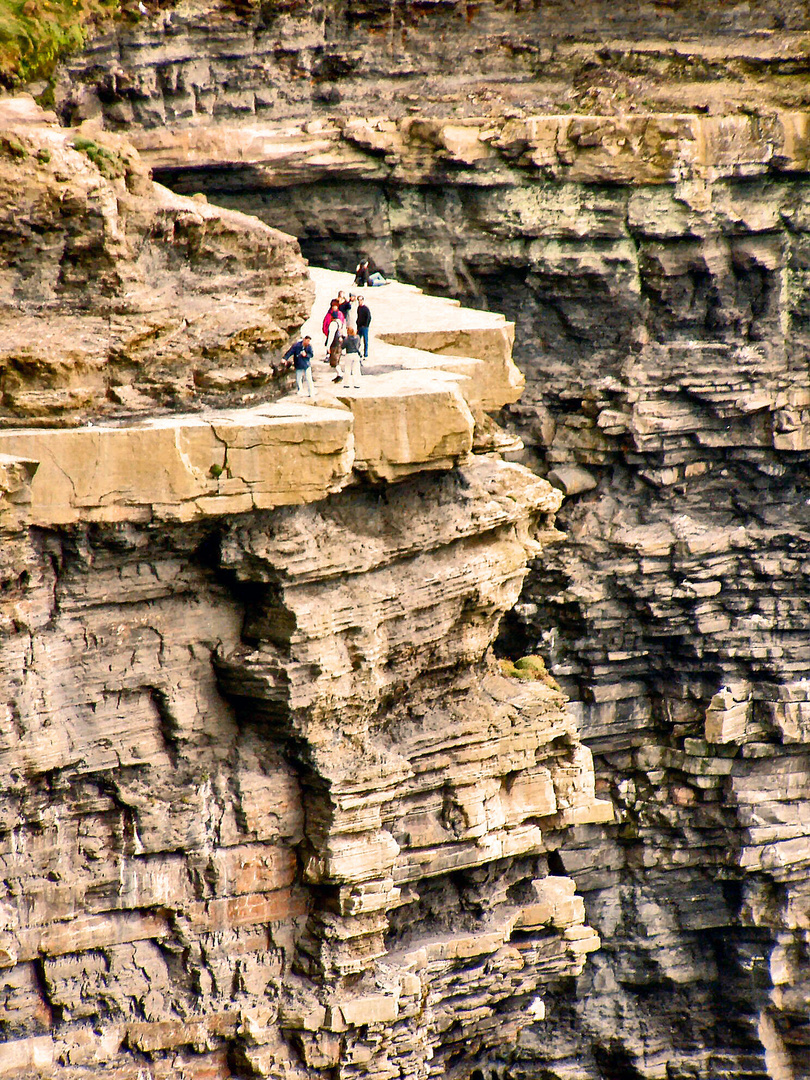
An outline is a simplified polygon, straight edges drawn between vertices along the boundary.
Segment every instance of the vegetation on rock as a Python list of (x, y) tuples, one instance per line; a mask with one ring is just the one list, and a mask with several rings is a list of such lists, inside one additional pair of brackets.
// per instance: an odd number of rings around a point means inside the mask
[(0, 0), (0, 84), (8, 88), (40, 78), (48, 78), (61, 54), (82, 46), (92, 28), (107, 21), (121, 12), (120, 0)]
[(97, 143), (93, 140), (83, 137), (77, 137), (71, 144), (73, 148), (85, 154), (99, 170), (105, 178), (112, 180), (125, 175), (127, 170), (127, 159), (117, 152)]
[(560, 686), (547, 669), (544, 660), (538, 655), (528, 655), (520, 658), (513, 662), (507, 659), (501, 659), (498, 664), (503, 675), (527, 681), (541, 681), (550, 688), (556, 690), (560, 690)]

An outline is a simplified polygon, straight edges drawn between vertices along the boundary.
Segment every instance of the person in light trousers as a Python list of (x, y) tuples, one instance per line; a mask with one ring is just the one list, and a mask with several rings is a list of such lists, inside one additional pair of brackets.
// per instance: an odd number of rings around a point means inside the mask
[(360, 388), (361, 364), (360, 350), (361, 340), (355, 327), (350, 325), (347, 329), (347, 335), (344, 341), (344, 374), (346, 387), (352, 385), (356, 388)]
[(297, 390), (299, 394), (303, 394), (305, 381), (308, 388), (309, 397), (313, 399), (316, 395), (312, 376), (311, 363), (313, 356), (310, 336), (306, 335), (300, 341), (295, 343), (288, 349), (283, 358), (286, 360), (292, 357), (294, 362)]

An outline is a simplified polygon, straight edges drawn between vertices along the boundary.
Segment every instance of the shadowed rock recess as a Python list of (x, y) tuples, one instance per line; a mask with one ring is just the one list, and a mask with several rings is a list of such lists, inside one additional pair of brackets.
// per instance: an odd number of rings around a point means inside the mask
[[(810, 1075), (810, 363), (810, 10), (789, 0), (639, 3), (407, 0), (240, 3), (188, 0), (94, 44), (65, 66), (54, 93), (60, 117), (110, 141), (125, 131), (156, 180), (296, 235), (307, 259), (338, 272), (368, 252), (393, 276), (512, 319), (525, 392), (476, 395), (469, 341), (413, 319), (385, 336), (380, 290), (369, 290), (378, 340), (390, 348), (435, 350), (453, 380), (453, 453), (428, 447), (412, 462), (393, 422), (373, 425), (350, 394), (338, 399), (351, 435), (383, 428), (392, 440), (360, 452), (335, 432), (335, 462), (312, 506), (296, 508), (241, 471), (234, 491), (192, 487), (183, 510), (127, 509), (125, 528), (98, 510), (94, 529), (62, 510), (62, 531), (14, 526), (1, 556), (9, 561), (10, 632), (32, 719), (10, 712), (12, 793), (6, 848), (32, 875), (8, 903), (44, 935), (12, 968), (6, 991), (21, 1017), (3, 1054), (45, 1055), (88, 1074), (130, 1054), (132, 1071), (220, 1069), (224, 1075), (457, 1076), (471, 1080), (806, 1080)], [(572, 701), (566, 712), (544, 682), (511, 684), (485, 658), (503, 612), (498, 648), (510, 658), (540, 652)], [(566, 496), (556, 520), (565, 537), (533, 562), (516, 606), (530, 521), (553, 510), (542, 476)], [(97, 740), (75, 763), (51, 765), (58, 743), (50, 728), (20, 748), (60, 701), (56, 734), (72, 748), (74, 724)], [(49, 953), (48, 937), (115, 908), (119, 938), (70, 937)], [(247, 499), (255, 514), (202, 525), (210, 496)], [(70, 834), (83, 851), (76, 879), (47, 881)], [(523, 469), (465, 452), (505, 445), (521, 437)], [(20, 454), (8, 468), (8, 491), (38, 493)], [(240, 889), (240, 875), (264, 844), (270, 861), (243, 873), (286, 883)], [(9, 402), (21, 425), (36, 406), (12, 376)], [(151, 731), (167, 762), (135, 747), (128, 732)], [(615, 820), (591, 800), (588, 753)], [(139, 720), (106, 737), (126, 699)], [(157, 612), (183, 629), (172, 645)], [(501, 434), (484, 419), (500, 409)]]

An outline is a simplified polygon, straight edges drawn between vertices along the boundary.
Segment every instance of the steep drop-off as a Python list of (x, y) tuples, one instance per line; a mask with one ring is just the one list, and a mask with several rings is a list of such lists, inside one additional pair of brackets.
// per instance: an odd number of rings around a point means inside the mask
[[(485, 413), (517, 398), (523, 382), (511, 361), (512, 325), (391, 284), (425, 330), (406, 346), (377, 341), (358, 390), (339, 388), (319, 369), (315, 400), (295, 399), (280, 368), (273, 395), (234, 396), (235, 378), (213, 408), (188, 376), (239, 343), (241, 361), (256, 364), (255, 344), (302, 320), (312, 290), (294, 241), (247, 217), (170, 194), (136, 170), (133, 148), (97, 133), (94, 150), (38, 113), (31, 101), (0, 102), (0, 186), (17, 203), (4, 220), (0, 304), (9, 335), (0, 350), (3, 408), (0, 443), (0, 1077), (167, 1078), (467, 1077), (510, 1054), (522, 1030), (544, 1014), (546, 992), (577, 975), (600, 942), (556, 853), (569, 827), (612, 817), (610, 803), (596, 799), (592, 761), (563, 695), (536, 659), (502, 669), (490, 651), (501, 617), (519, 597), (529, 562), (560, 538), (553, 521), (562, 497), (544, 480), (492, 452), (499, 435)], [(136, 399), (121, 400), (122, 356)], [(317, 288), (333, 290), (334, 274), (312, 271)], [(195, 313), (163, 337), (182, 306)], [(92, 366), (77, 342), (97, 349)], [(114, 154), (129, 167), (109, 174)]]
[(98, 47), (71, 66), (57, 96), (66, 118), (100, 114), (111, 128), (129, 127), (156, 174), (181, 191), (200, 191), (298, 235), (306, 255), (340, 268), (366, 249), (394, 274), (505, 313), (516, 322), (516, 356), (527, 377), (526, 394), (507, 414), (526, 444), (525, 460), (568, 494), (560, 519), (568, 540), (533, 570), (502, 640), (511, 651), (541, 650), (572, 697), (618, 823), (568, 832), (559, 859), (581, 888), (604, 944), (577, 982), (557, 992), (546, 1021), (524, 1031), (509, 1076), (636, 1078), (810, 1077), (808, 722), (808, 290), (810, 260), (807, 9), (805, 3), (592, 5), (493, 3), (267, 5), (247, 10), (199, 3)]

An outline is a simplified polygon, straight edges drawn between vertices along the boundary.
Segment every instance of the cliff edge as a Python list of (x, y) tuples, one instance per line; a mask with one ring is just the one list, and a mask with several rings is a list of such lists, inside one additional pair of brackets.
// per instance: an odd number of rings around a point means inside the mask
[[(578, 973), (598, 943), (572, 881), (554, 860), (560, 837), (572, 824), (607, 819), (611, 806), (595, 798), (593, 766), (561, 693), (536, 664), (502, 671), (490, 651), (502, 615), (518, 598), (528, 563), (559, 537), (552, 522), (562, 498), (548, 483), (493, 452), (499, 438), (486, 413), (516, 399), (523, 384), (511, 360), (512, 328), (501, 316), (476, 313), (392, 282), (374, 310), (385, 323), (359, 391), (340, 390), (318, 369), (316, 400), (302, 403), (280, 371), (272, 398), (256, 404), (239, 377), (211, 386), (224, 352), (252, 371), (259, 342), (275, 342), (309, 314), (308, 298), (334, 290), (334, 272), (306, 272), (294, 241), (246, 217), (163, 192), (142, 175), (130, 146), (97, 138), (94, 161), (76, 133), (57, 130), (25, 103), (2, 103), (0, 180), (18, 201), (6, 213), (2, 426), (0, 430), (0, 916), (0, 1077), (278, 1078), (467, 1076), (544, 1013), (543, 989)], [(114, 148), (125, 172), (108, 177), (101, 150)]]

